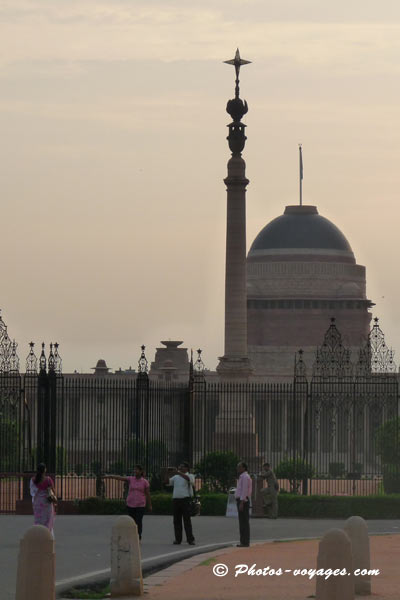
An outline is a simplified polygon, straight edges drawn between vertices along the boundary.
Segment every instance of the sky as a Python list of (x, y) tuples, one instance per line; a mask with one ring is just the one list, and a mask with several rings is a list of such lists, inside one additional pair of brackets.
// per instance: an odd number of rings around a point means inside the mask
[(247, 197), (247, 244), (249, 248), (257, 233), (289, 204), (298, 203), (298, 143), (302, 142), (304, 166), (303, 200), (335, 223), (349, 240), (357, 260), (367, 268), (367, 295), (373, 302), (388, 344), (400, 355), (400, 333), (397, 315), (400, 292), (398, 273), (400, 161), (400, 5), (397, 0), (243, 0), (172, 0), (2, 0), (0, 7), (0, 200), (2, 225), (0, 239), (1, 308), (10, 336), (17, 341), (22, 367), (31, 342), (59, 342), (64, 372), (87, 372), (103, 357), (112, 369), (136, 367), (142, 343), (150, 362), (161, 340), (183, 340), (185, 348), (202, 348), (205, 366), (213, 370), (223, 352), (226, 191), (223, 183), (228, 159), (226, 101), (234, 96), (234, 69), (222, 62), (232, 58), (236, 50), (253, 63), (241, 69), (241, 97), (248, 101), (245, 157), (249, 182)]

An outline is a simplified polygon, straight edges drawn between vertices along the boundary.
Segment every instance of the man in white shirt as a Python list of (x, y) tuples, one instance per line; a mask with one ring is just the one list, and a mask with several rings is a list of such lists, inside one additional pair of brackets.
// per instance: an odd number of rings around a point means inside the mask
[(174, 544), (181, 544), (182, 540), (182, 518), (187, 540), (189, 545), (195, 545), (195, 539), (193, 535), (190, 513), (190, 500), (193, 495), (193, 489), (195, 482), (194, 475), (189, 473), (189, 466), (187, 462), (182, 462), (177, 469), (174, 470), (172, 475), (169, 479), (169, 485), (173, 485), (173, 518), (175, 537)]

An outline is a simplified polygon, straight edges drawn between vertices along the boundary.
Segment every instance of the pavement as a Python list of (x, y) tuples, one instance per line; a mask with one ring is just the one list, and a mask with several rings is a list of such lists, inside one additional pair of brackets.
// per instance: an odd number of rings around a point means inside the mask
[[(316, 592), (316, 578), (312, 571), (316, 569), (319, 540), (304, 540), (286, 543), (274, 542), (253, 545), (249, 548), (231, 548), (217, 551), (185, 560), (145, 580), (146, 600), (214, 600), (259, 600), (263, 598), (270, 600), (303, 600), (314, 597)], [(398, 600), (400, 596), (399, 588), (400, 580), (398, 565), (398, 558), (400, 550), (400, 535), (370, 536), (371, 566), (377, 573), (370, 576), (371, 586), (371, 596), (376, 600)], [(295, 571), (304, 569), (307, 573), (303, 575)], [(356, 598), (366, 598), (356, 593)]]
[[(56, 546), (56, 579), (58, 596), (64, 590), (89, 581), (100, 581), (109, 578), (111, 529), (116, 516), (74, 516), (57, 516), (55, 526)], [(238, 529), (237, 519), (222, 517), (197, 517), (192, 521), (197, 546), (189, 546), (184, 543), (179, 547), (172, 545), (173, 537), (172, 516), (145, 515), (142, 548), (143, 570), (145, 574), (154, 571), (158, 571), (173, 563), (200, 553), (213, 551), (224, 546), (231, 546), (237, 543)], [(2, 591), (1, 600), (14, 600), (19, 542), (27, 528), (33, 524), (32, 516), (0, 515), (0, 576), (2, 583)], [(303, 519), (251, 519), (252, 542), (259, 541), (300, 538), (313, 538), (321, 536), (331, 527), (342, 527), (345, 520)], [(400, 520), (368, 520), (369, 533), (400, 533)]]

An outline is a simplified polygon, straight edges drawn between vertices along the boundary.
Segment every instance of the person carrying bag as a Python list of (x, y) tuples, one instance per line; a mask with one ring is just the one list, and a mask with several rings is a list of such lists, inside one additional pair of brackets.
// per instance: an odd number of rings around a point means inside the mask
[(185, 530), (187, 541), (189, 545), (195, 545), (195, 540), (192, 529), (191, 518), (193, 515), (192, 501), (193, 497), (192, 487), (194, 486), (194, 475), (189, 473), (189, 466), (187, 462), (182, 462), (177, 469), (173, 469), (169, 479), (169, 485), (173, 486), (173, 520), (175, 539), (173, 543), (179, 545), (182, 541), (182, 536), (183, 532), (182, 523)]

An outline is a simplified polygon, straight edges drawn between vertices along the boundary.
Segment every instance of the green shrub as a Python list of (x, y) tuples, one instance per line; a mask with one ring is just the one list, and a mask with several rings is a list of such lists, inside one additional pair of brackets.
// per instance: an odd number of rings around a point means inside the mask
[(153, 514), (162, 515), (172, 515), (172, 493), (155, 493), (151, 494)]
[(158, 474), (153, 474), (150, 479), (150, 492), (160, 492), (164, 490), (164, 483), (160, 475), (157, 473)]
[(2, 441), (2, 451), (0, 457), (0, 471), (19, 471), (19, 466), (18, 457), (19, 459), (20, 432), (17, 421), (15, 420), (5, 418), (1, 412), (0, 415), (0, 438)]
[(227, 504), (227, 495), (223, 493), (212, 493), (208, 494), (200, 494), (201, 504), (201, 509), (200, 514), (204, 516), (225, 516), (226, 512)]
[[(126, 514), (126, 504), (124, 500), (108, 499), (104, 499), (97, 497), (93, 497), (83, 500), (76, 501), (79, 514), (107, 515), (114, 514)], [(205, 516), (224, 516), (226, 511), (227, 497), (225, 494), (210, 494), (201, 496), (201, 514)], [(172, 515), (172, 494), (160, 493), (155, 493), (151, 495), (152, 501), (153, 514), (160, 515)]]
[(366, 519), (379, 519), (386, 518), (395, 519), (400, 518), (400, 495), (374, 496), (324, 496), (320, 495), (308, 496), (304, 496), (291, 494), (279, 495), (279, 517), (285, 517), (308, 518), (340, 518), (344, 519), (354, 515), (360, 516)]
[(400, 466), (397, 464), (385, 464), (383, 468), (383, 486), (385, 494), (400, 494)]
[(118, 461), (110, 464), (109, 469), (109, 473), (121, 476), (127, 475), (126, 468), (126, 467), (123, 461)]
[(56, 447), (56, 474), (59, 475), (65, 475), (68, 471), (67, 453), (65, 448), (60, 445)]
[(280, 479), (288, 479), (290, 484), (290, 489), (291, 493), (297, 494), (302, 480), (311, 478), (314, 474), (314, 470), (312, 466), (299, 457), (291, 459), (285, 459), (279, 463), (275, 470), (276, 477)]
[(384, 423), (377, 431), (375, 435), (375, 442), (376, 454), (381, 457), (381, 460), (384, 465), (400, 465), (400, 417), (397, 417)]
[(239, 459), (236, 454), (230, 451), (226, 452), (221, 452), (217, 451), (208, 453), (195, 467), (195, 472), (199, 474), (210, 491), (227, 493), (230, 487), (236, 482), (237, 476), (237, 466)]
[[(373, 496), (324, 496), (320, 495), (304, 496), (296, 494), (279, 493), (279, 517), (306, 518), (336, 518), (345, 519), (356, 514), (366, 519), (400, 519), (400, 494)], [(126, 513), (126, 503), (122, 500), (106, 500), (99, 498), (90, 498), (76, 502), (80, 514), (117, 515)], [(201, 494), (201, 516), (224, 516), (226, 512), (227, 498), (226, 494)], [(156, 493), (152, 495), (153, 514), (162, 515), (172, 515), (172, 494)]]
[(102, 472), (102, 463), (99, 461), (92, 461), (90, 465), (90, 472), (96, 476), (100, 476)]
[(340, 462), (333, 462), (329, 463), (329, 474), (333, 477), (341, 477), (343, 476), (345, 471), (345, 467), (344, 463)]
[(126, 505), (123, 500), (109, 499), (105, 500), (99, 497), (91, 497), (86, 499), (76, 501), (76, 506), (77, 504), (79, 514), (103, 515), (118, 514), (126, 514)]

